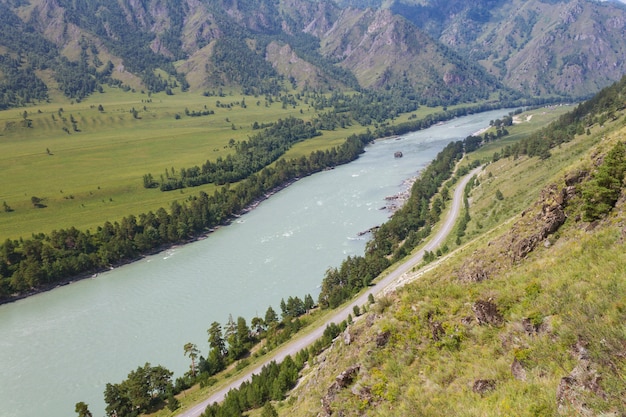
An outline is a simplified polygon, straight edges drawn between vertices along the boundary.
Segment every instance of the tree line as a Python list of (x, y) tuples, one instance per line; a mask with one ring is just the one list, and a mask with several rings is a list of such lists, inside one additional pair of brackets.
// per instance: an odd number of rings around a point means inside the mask
[(431, 200), (443, 184), (451, 175), (456, 164), (463, 154), (464, 146), (462, 140), (448, 144), (421, 174), (412, 187), (409, 199), (389, 220), (373, 231), (372, 239), (367, 243), (364, 256), (347, 257), (338, 268), (329, 268), (323, 280), (318, 302), (321, 308), (334, 308), (367, 286), (392, 263), (404, 257), (426, 237), (430, 234), (431, 226), (438, 221), (443, 204), (431, 205)]
[(548, 159), (551, 155), (550, 150), (572, 140), (577, 135), (590, 134), (590, 128), (595, 124), (603, 125), (608, 121), (616, 120), (620, 111), (626, 109), (626, 103), (622, 97), (626, 92), (626, 75), (621, 80), (602, 90), (592, 98), (576, 106), (574, 110), (566, 113), (546, 127), (510, 146), (505, 147), (498, 156), (516, 158), (523, 155), (531, 157), (537, 156), (542, 159)]
[[(159, 187), (161, 191), (168, 191), (211, 183), (221, 185), (238, 182), (274, 162), (294, 144), (322, 134), (309, 122), (291, 117), (284, 120), (280, 119), (265, 130), (254, 135), (246, 141), (232, 142), (231, 146), (235, 148), (234, 154), (229, 154), (224, 158), (220, 157), (214, 162), (207, 160), (201, 167), (197, 166), (179, 169), (179, 175), (168, 171), (161, 180)], [(145, 174), (149, 177), (144, 176), (144, 186), (151, 187), (157, 185), (150, 174)]]

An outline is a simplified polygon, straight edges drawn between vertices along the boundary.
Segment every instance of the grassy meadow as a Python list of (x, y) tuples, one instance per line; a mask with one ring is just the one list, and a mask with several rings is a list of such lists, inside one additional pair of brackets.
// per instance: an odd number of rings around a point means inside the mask
[[(97, 227), (107, 221), (116, 221), (124, 216), (168, 207), (173, 200), (181, 200), (202, 190), (211, 194), (216, 186), (210, 185), (166, 193), (153, 189), (144, 189), (142, 179), (144, 174), (150, 173), (157, 179), (168, 170), (190, 167), (228, 154), (231, 150), (227, 143), (231, 140), (243, 140), (255, 133), (251, 127), (254, 122), (265, 123), (290, 116), (309, 118), (315, 115), (314, 111), (303, 103), (296, 107), (283, 108), (281, 103), (266, 104), (264, 98), (233, 96), (217, 97), (189, 94), (168, 96), (164, 94), (151, 95), (113, 90), (95, 95), (79, 103), (43, 104), (0, 112), (0, 169), (3, 173), (0, 202), (6, 202), (13, 212), (0, 212), (0, 239), (15, 238), (72, 226), (82, 229)], [(295, 146), (288, 156), (308, 155), (312, 150), (323, 149), (340, 143), (355, 128), (336, 131)], [(215, 111), (212, 115), (193, 117), (185, 115), (185, 109), (198, 112), (208, 110)], [(31, 200), (33, 196), (43, 199), (44, 208), (35, 208)], [(24, 127), (28, 119), (31, 127)], [(218, 102), (229, 107), (217, 106)]]

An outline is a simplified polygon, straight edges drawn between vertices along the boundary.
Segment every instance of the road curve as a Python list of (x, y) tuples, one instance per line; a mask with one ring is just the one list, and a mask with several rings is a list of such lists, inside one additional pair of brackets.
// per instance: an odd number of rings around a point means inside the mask
[(323, 335), (325, 328), (332, 323), (338, 324), (347, 319), (348, 315), (352, 313), (355, 305), (362, 306), (367, 303), (369, 294), (376, 295), (395, 282), (404, 274), (409, 271), (422, 260), (425, 251), (435, 251), (451, 232), (460, 213), (463, 202), (463, 195), (465, 187), (471, 178), (483, 168), (479, 167), (469, 173), (457, 184), (449, 211), (442, 226), (426, 245), (383, 278), (339, 311), (317, 328), (304, 336), (293, 339), (266, 358), (264, 362), (257, 367), (226, 386), (210, 395), (207, 399), (178, 415), (178, 417), (199, 417), (210, 404), (223, 401), (227, 393), (232, 389), (237, 389), (244, 381), (250, 381), (253, 374), (259, 374), (264, 366), (273, 361), (279, 363), (288, 355), (293, 356), (303, 349), (312, 344)]

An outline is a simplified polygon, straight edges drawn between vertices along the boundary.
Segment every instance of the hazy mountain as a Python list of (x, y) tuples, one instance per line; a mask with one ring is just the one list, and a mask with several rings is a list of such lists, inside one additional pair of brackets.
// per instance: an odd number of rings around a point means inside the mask
[(623, 37), (626, 18), (626, 8), (619, 3), (578, 0), (565, 1), (479, 0), (470, 4), (459, 0), (384, 1), (240, 0), (183, 0), (122, 0), (113, 2), (102, 0), (0, 0), (0, 108), (11, 107), (48, 97), (48, 91), (59, 90), (69, 97), (80, 99), (107, 85), (151, 91), (213, 91), (224, 86), (235, 86), (250, 94), (272, 93), (292, 87), (326, 91), (339, 88), (364, 88), (409, 91), (424, 102), (447, 103), (485, 99), (498, 90), (506, 97), (520, 95), (585, 96), (619, 78), (625, 71), (626, 42)]

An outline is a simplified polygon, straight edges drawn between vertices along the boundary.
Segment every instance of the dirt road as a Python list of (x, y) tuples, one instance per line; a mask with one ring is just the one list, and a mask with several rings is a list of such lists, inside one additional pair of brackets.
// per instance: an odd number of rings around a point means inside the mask
[(309, 346), (322, 336), (325, 329), (330, 323), (338, 324), (347, 318), (349, 314), (353, 313), (354, 306), (358, 305), (360, 307), (366, 304), (370, 293), (375, 296), (400, 279), (405, 273), (410, 271), (415, 265), (421, 262), (425, 251), (434, 251), (439, 248), (453, 228), (463, 206), (463, 193), (466, 185), (474, 174), (475, 175), (483, 168), (479, 167), (469, 173), (457, 184), (449, 211), (442, 226), (426, 245), (421, 249), (361, 295), (335, 314), (316, 329), (308, 334), (292, 340), (272, 354), (260, 365), (220, 390), (215, 392), (207, 399), (179, 415), (178, 417), (199, 417), (209, 404), (222, 401), (230, 390), (238, 387), (245, 381), (250, 381), (253, 374), (259, 374), (263, 366), (272, 361), (279, 363), (288, 355), (294, 356), (299, 351)]

